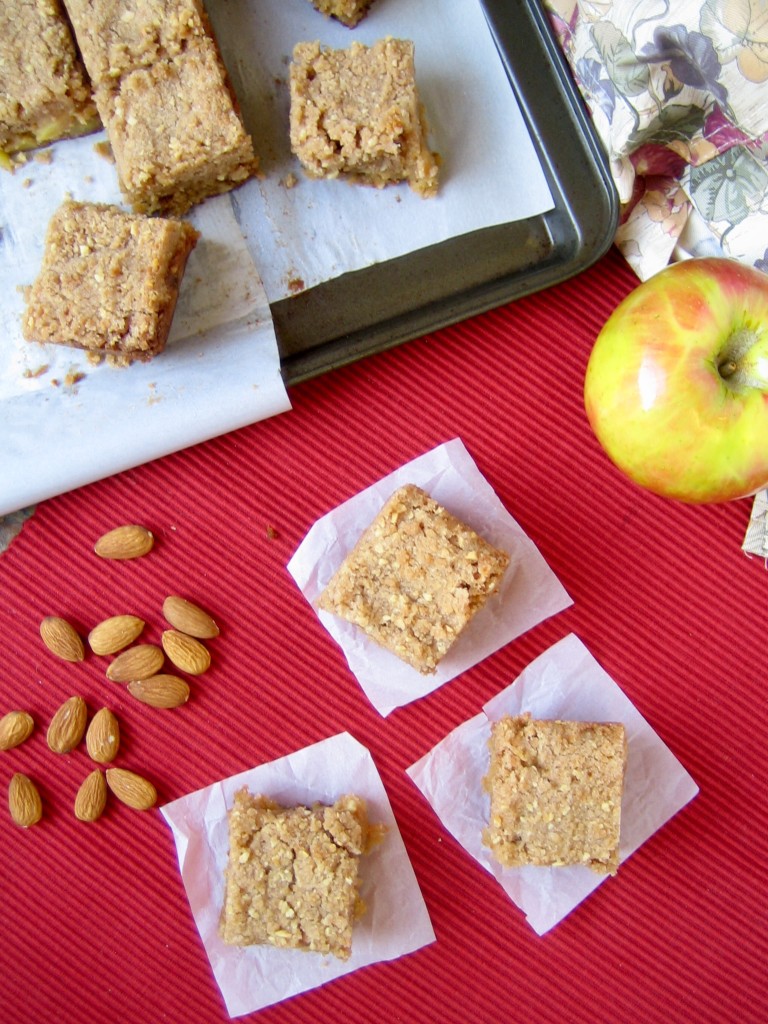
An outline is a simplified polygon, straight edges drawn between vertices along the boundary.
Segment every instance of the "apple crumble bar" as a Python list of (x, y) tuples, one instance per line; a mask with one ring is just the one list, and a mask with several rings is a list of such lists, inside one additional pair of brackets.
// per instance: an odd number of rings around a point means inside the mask
[(360, 627), (375, 641), (424, 674), (433, 672), (465, 628), (499, 585), (509, 562), (509, 555), (491, 545), (415, 485), (405, 485), (391, 496), (327, 585), (319, 599), (319, 607)]
[(241, 946), (260, 944), (331, 954), (345, 961), (351, 955), (353, 924), (365, 909), (359, 895), (359, 866), (361, 858), (381, 835), (382, 829), (369, 826), (365, 801), (354, 794), (340, 798), (332, 805), (282, 807), (262, 796), (253, 796), (246, 788), (237, 792), (229, 816), (229, 851), (221, 932), (224, 943)]
[(193, 227), (182, 221), (129, 214), (109, 205), (67, 201), (56, 211), (48, 227), (41, 271), (29, 290), (22, 331), (26, 340), (69, 345), (109, 356), (111, 362), (123, 364), (136, 360), (146, 361), (162, 351), (166, 343), (187, 258), (199, 235)]
[(493, 724), (490, 742), (490, 767), (484, 783), (490, 794), (490, 821), (482, 839), (504, 867), (586, 865), (597, 872), (615, 874), (618, 868), (621, 804), (626, 764), (626, 738), (623, 724), (534, 720), (528, 714), (501, 719)]
[(425, 114), (417, 92), (414, 65), (414, 43), (389, 37), (368, 47), (356, 41), (347, 49), (324, 49), (317, 41), (296, 44), (290, 71), (290, 144), (308, 176), (315, 178), (345, 178), (351, 181), (381, 187), (404, 180), (421, 196), (435, 196), (438, 186), (438, 156), (428, 148)]
[(350, 28), (355, 27), (363, 18), (374, 0), (309, 0), (318, 11), (339, 21)]
[(199, 0), (65, 0), (93, 84), (96, 102), (110, 141), (122, 191), (135, 212), (181, 214), (204, 199), (238, 186), (254, 174), (258, 165), (251, 138), (247, 134), (205, 11)]
[(85, 71), (77, 55), (73, 38), (58, 0), (5, 0), (0, 5), (0, 166), (11, 168), (11, 154), (41, 146), (61, 138), (84, 134), (97, 129), (101, 125)]

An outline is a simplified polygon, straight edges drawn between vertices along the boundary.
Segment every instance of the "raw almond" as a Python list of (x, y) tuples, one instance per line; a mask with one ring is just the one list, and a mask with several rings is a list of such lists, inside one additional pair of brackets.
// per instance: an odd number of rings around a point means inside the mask
[(34, 721), (31, 715), (24, 711), (17, 710), (6, 713), (0, 720), (0, 751), (6, 751), (18, 747), (30, 736), (34, 729)]
[(113, 793), (119, 800), (135, 810), (146, 810), (154, 806), (157, 800), (157, 793), (153, 784), (145, 778), (129, 770), (121, 768), (111, 768), (106, 770), (106, 782)]
[(168, 630), (163, 632), (161, 640), (163, 649), (170, 660), (178, 669), (192, 675), (198, 675), (204, 672), (209, 668), (211, 660), (210, 653), (207, 648), (201, 641), (178, 630)]
[(106, 671), (106, 677), (115, 682), (126, 682), (149, 677), (160, 671), (164, 662), (163, 650), (159, 646), (152, 644), (139, 644), (124, 651), (113, 660)]
[(118, 752), (120, 743), (120, 732), (118, 720), (110, 708), (102, 707), (93, 717), (86, 733), (86, 748), (91, 759), (99, 763), (108, 763), (114, 760)]
[(145, 624), (144, 620), (134, 615), (123, 614), (110, 617), (96, 625), (90, 632), (88, 636), (88, 641), (92, 651), (98, 655), (107, 655), (114, 654), (127, 647), (136, 640), (144, 628)]
[(45, 645), (52, 653), (69, 662), (78, 662), (84, 660), (85, 652), (83, 641), (72, 625), (66, 620), (57, 616), (46, 616), (40, 624), (40, 634)]
[(128, 688), (130, 693), (138, 700), (152, 707), (168, 709), (178, 707), (187, 702), (190, 694), (189, 685), (182, 679), (176, 676), (168, 674), (158, 674), (147, 679), (128, 682)]
[(107, 794), (107, 785), (102, 769), (95, 769), (84, 779), (77, 793), (74, 804), (74, 814), (78, 820), (86, 822), (93, 822), (100, 818), (106, 806)]
[(179, 596), (172, 595), (166, 598), (163, 604), (163, 614), (167, 621), (178, 631), (200, 639), (211, 639), (217, 637), (220, 631), (216, 623), (208, 613), (198, 606)]
[(38, 789), (29, 777), (21, 773), (15, 773), (11, 780), (8, 791), (8, 801), (10, 814), (15, 823), (25, 828), (36, 824), (42, 816), (42, 802)]
[(154, 543), (153, 534), (143, 526), (136, 524), (128, 524), (109, 531), (97, 540), (93, 550), (100, 557), (113, 560), (127, 560), (143, 556), (151, 551)]
[(85, 701), (77, 696), (73, 696), (64, 702), (56, 711), (49, 725), (47, 733), (47, 742), (50, 749), (57, 753), (67, 753), (74, 749), (80, 742), (85, 732), (87, 721), (87, 707)]

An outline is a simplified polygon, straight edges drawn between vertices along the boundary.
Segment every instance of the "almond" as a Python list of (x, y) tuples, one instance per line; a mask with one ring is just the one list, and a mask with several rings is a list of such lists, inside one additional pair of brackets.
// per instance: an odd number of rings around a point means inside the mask
[(111, 768), (106, 770), (106, 782), (113, 793), (119, 800), (135, 810), (146, 810), (154, 806), (157, 800), (157, 793), (153, 784), (145, 778), (129, 770), (121, 768)]
[(57, 616), (46, 616), (40, 624), (40, 634), (46, 647), (57, 656), (69, 662), (78, 662), (84, 660), (85, 652), (83, 641), (72, 625), (66, 620)]
[(67, 700), (57, 709), (49, 725), (47, 733), (47, 742), (50, 749), (57, 753), (67, 753), (74, 749), (80, 742), (85, 732), (87, 720), (87, 707), (84, 700), (76, 695)]
[(115, 682), (126, 682), (149, 677), (160, 671), (164, 662), (163, 650), (159, 646), (152, 644), (139, 644), (124, 651), (113, 660), (106, 671), (106, 677)]
[(118, 752), (120, 744), (120, 732), (118, 720), (110, 708), (102, 707), (93, 717), (86, 733), (86, 748), (91, 759), (99, 763), (107, 763), (114, 760)]
[(182, 679), (176, 676), (168, 674), (158, 674), (150, 678), (129, 682), (127, 687), (130, 693), (138, 700), (152, 707), (168, 709), (178, 707), (187, 702), (190, 694), (189, 685)]
[(152, 549), (154, 542), (153, 534), (143, 526), (136, 524), (128, 524), (109, 531), (97, 540), (93, 550), (100, 557), (113, 560), (126, 560), (140, 557), (148, 553)]
[(144, 620), (134, 615), (123, 614), (110, 617), (96, 625), (90, 632), (88, 636), (88, 641), (92, 651), (98, 655), (108, 655), (113, 654), (125, 648), (135, 641), (141, 633), (145, 625)]
[(163, 649), (170, 660), (178, 669), (192, 675), (198, 675), (204, 672), (209, 668), (211, 660), (210, 653), (207, 648), (201, 641), (178, 630), (168, 630), (163, 632), (161, 640)]
[(6, 713), (0, 720), (0, 751), (6, 751), (19, 746), (30, 736), (34, 729), (34, 721), (31, 715), (24, 711), (17, 710)]
[(84, 779), (76, 795), (74, 806), (74, 814), (78, 820), (86, 822), (93, 822), (100, 818), (106, 806), (107, 794), (107, 787), (105, 778), (101, 769), (95, 769)]
[(25, 828), (36, 824), (42, 816), (42, 802), (38, 789), (29, 777), (21, 773), (15, 773), (11, 780), (8, 791), (8, 801), (10, 814), (15, 823)]
[(216, 623), (208, 613), (198, 606), (182, 597), (173, 595), (166, 598), (163, 604), (163, 614), (167, 621), (178, 631), (200, 639), (211, 639), (217, 637), (220, 631)]

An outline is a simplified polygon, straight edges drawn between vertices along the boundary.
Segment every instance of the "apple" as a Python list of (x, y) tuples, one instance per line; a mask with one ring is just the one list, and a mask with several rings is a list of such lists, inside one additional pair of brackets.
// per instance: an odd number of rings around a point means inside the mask
[(613, 311), (598, 335), (589, 358), (584, 385), (585, 410), (591, 427), (610, 459), (634, 482), (658, 494), (692, 503), (722, 502), (748, 496), (768, 485), (768, 275), (727, 257), (689, 259), (669, 266), (635, 288)]

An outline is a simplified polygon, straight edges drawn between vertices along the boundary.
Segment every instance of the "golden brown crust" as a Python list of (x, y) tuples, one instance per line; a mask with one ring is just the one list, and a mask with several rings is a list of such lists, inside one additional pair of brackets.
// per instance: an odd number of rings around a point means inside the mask
[(423, 673), (431, 673), (490, 595), (497, 590), (509, 562), (509, 555), (490, 544), (417, 487), (410, 484), (394, 492), (319, 597), (319, 607), (342, 617), (363, 629), (372, 639)]
[(491, 800), (489, 825), (482, 839), (505, 868), (528, 865), (551, 866), (583, 864), (600, 873), (615, 874), (618, 867), (622, 793), (626, 763), (626, 735), (622, 724), (533, 720), (529, 715), (503, 718), (492, 725), (490, 769), (485, 781)]

